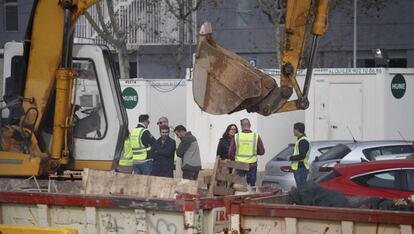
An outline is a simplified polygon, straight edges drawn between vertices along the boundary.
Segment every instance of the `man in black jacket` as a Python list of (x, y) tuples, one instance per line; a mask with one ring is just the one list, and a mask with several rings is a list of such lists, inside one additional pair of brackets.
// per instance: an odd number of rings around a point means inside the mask
[(154, 159), (153, 164), (152, 176), (156, 176), (169, 177), (173, 178), (174, 162), (174, 157), (176, 146), (175, 141), (169, 137), (169, 127), (165, 125), (160, 125), (160, 138), (153, 143), (150, 153)]

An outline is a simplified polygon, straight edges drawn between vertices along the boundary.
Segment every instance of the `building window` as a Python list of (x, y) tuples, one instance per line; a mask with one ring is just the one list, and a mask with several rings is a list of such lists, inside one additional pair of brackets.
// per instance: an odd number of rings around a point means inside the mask
[(5, 19), (4, 17), (5, 27), (6, 31), (18, 31), (18, 1), (16, 0), (5, 0), (4, 7), (5, 15), (4, 13)]

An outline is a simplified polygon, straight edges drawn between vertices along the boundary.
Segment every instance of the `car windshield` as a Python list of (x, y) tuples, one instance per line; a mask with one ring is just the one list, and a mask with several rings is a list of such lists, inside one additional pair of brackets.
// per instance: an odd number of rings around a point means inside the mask
[(287, 147), (279, 153), (273, 158), (273, 161), (287, 161), (289, 156), (292, 156), (293, 155), (294, 147), (293, 145), (290, 145)]
[(318, 159), (320, 160), (318, 161), (324, 161), (337, 159), (341, 159), (345, 157), (351, 150), (348, 146), (341, 144), (339, 144), (337, 145), (321, 155)]

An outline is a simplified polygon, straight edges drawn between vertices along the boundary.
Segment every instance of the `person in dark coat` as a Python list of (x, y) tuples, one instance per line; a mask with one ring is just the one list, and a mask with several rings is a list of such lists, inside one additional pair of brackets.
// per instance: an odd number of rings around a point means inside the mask
[(237, 132), (238, 134), (238, 129), (236, 125), (234, 124), (230, 124), (226, 129), (222, 136), (222, 137), (219, 141), (217, 149), (217, 154), (216, 154), (219, 158), (223, 160), (228, 159), (228, 153), (230, 144), (234, 137)]
[(160, 125), (160, 138), (155, 141), (152, 146), (150, 153), (154, 160), (153, 165), (152, 175), (154, 176), (169, 177), (173, 178), (174, 162), (174, 156), (176, 148), (175, 141), (169, 137), (169, 127), (165, 125)]

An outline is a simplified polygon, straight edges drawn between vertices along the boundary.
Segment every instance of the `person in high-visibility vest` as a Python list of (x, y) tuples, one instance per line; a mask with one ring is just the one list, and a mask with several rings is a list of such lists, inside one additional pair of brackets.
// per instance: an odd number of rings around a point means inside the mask
[(148, 153), (151, 149), (152, 144), (155, 142), (155, 138), (151, 134), (148, 129), (147, 129), (150, 123), (149, 119), (149, 115), (145, 114), (139, 116), (139, 123), (136, 128), (133, 129), (130, 134), (130, 142), (132, 150), (133, 158), (133, 174), (151, 175), (152, 169), (153, 160)]
[(309, 171), (309, 158), (311, 150), (311, 146), (309, 141), (305, 133), (305, 125), (299, 122), (294, 124), (293, 131), (294, 134), (297, 138), (294, 148), (293, 156), (288, 157), (291, 162), (291, 170), (293, 171), (295, 180), (296, 182), (296, 186), (298, 189), (306, 183), (307, 178)]
[(229, 158), (236, 161), (249, 164), (249, 171), (240, 171), (237, 173), (241, 176), (246, 176), (247, 183), (251, 186), (255, 186), (257, 174), (257, 156), (265, 154), (265, 149), (262, 141), (259, 135), (251, 131), (251, 125), (249, 119), (246, 118), (241, 120), (241, 127), (242, 131), (236, 134), (230, 144), (229, 149)]
[(124, 146), (122, 154), (120, 159), (119, 160), (116, 170), (118, 172), (124, 173), (131, 174), (133, 170), (133, 157), (131, 143), (130, 145), (129, 131), (126, 132), (126, 137), (124, 141)]

